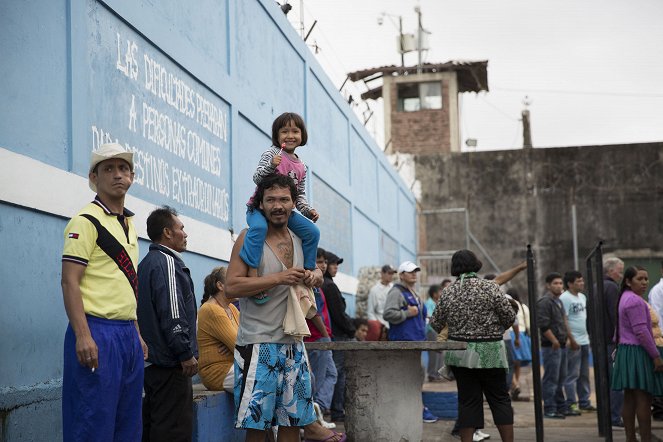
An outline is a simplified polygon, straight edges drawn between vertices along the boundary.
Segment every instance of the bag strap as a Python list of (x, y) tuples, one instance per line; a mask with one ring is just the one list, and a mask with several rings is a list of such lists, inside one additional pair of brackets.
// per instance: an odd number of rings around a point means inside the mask
[(82, 216), (89, 220), (96, 228), (98, 235), (96, 243), (116, 264), (126, 277), (134, 292), (136, 299), (138, 292), (138, 280), (136, 271), (132, 261), (126, 250), (118, 240), (102, 225), (98, 219), (91, 215), (87, 214), (82, 214)]

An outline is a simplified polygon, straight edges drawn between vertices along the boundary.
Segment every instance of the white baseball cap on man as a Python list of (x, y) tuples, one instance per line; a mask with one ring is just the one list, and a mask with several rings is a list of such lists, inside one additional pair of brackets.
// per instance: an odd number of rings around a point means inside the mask
[(398, 269), (398, 273), (407, 272), (414, 272), (419, 271), (421, 270), (419, 266), (418, 266), (414, 263), (410, 261), (403, 261), (405, 262), (401, 263)]
[[(120, 144), (114, 143), (108, 143), (102, 145), (95, 151), (91, 153), (89, 173), (93, 172), (97, 165), (103, 161), (114, 158), (119, 158), (126, 161), (129, 164), (132, 171), (134, 170), (133, 153), (125, 150)], [(96, 186), (90, 179), (89, 181), (89, 187), (95, 192), (97, 191)]]

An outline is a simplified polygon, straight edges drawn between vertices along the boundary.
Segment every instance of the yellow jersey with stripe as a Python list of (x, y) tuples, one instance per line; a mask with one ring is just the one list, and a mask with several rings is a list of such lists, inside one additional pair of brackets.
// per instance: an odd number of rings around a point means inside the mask
[(64, 246), (62, 260), (86, 266), (80, 285), (85, 314), (115, 320), (136, 320), (136, 294), (128, 278), (115, 261), (97, 244), (99, 232), (92, 222), (83, 215), (91, 215), (121, 244), (135, 268), (138, 262), (138, 239), (132, 218), (134, 214), (125, 208), (123, 214), (113, 213), (98, 197), (69, 221), (64, 232)]

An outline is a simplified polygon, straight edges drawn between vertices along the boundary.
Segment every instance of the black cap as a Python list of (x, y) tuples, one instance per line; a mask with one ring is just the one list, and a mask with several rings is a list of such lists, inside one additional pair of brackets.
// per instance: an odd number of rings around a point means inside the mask
[(395, 268), (392, 266), (388, 264), (382, 266), (381, 271), (383, 273), (392, 273), (392, 274), (397, 272)]
[(341, 258), (329, 251), (326, 252), (326, 257), (328, 264), (342, 264), (343, 262), (343, 258)]

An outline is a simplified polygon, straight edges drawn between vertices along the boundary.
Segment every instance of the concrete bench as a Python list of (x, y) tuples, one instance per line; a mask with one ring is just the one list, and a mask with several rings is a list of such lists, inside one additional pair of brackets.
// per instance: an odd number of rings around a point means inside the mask
[(193, 428), (193, 441), (198, 442), (216, 442), (220, 441), (229, 442), (243, 442), (245, 439), (245, 430), (234, 429), (234, 403), (232, 394), (229, 394), (224, 391), (212, 391), (208, 390), (201, 384), (193, 384), (193, 391), (194, 419)]
[(466, 343), (459, 342), (409, 341), (338, 341), (328, 342), (306, 343), (306, 350), (324, 350), (345, 351), (346, 388), (345, 407), (346, 415), (344, 425), (349, 441), (421, 441), (423, 432), (422, 412), (423, 406), (421, 389), (424, 375), (421, 365), (421, 351), (436, 351), (462, 349), (466, 348)]

